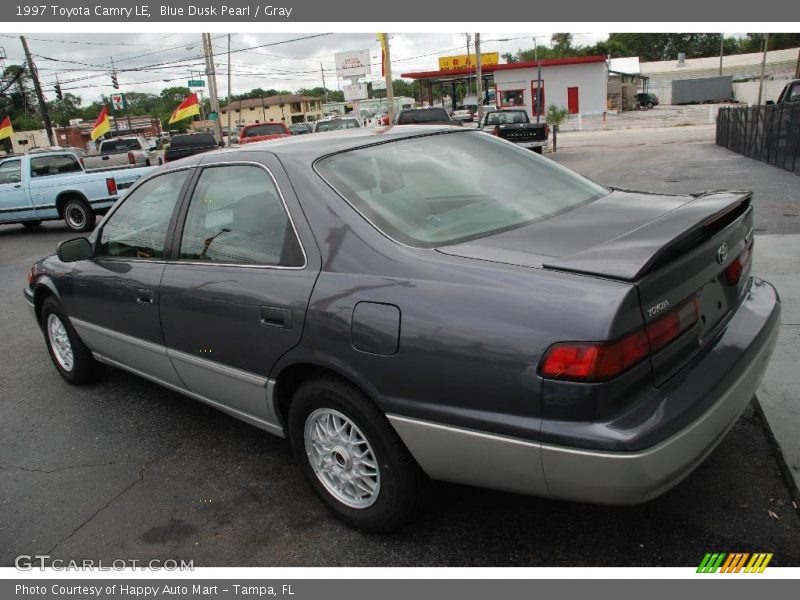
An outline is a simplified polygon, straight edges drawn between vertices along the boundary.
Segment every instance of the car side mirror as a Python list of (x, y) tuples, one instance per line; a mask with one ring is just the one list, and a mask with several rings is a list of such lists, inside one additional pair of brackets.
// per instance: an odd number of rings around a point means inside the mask
[(91, 258), (93, 254), (92, 246), (88, 239), (83, 237), (79, 237), (61, 242), (57, 248), (57, 254), (60, 260), (64, 262), (74, 262)]

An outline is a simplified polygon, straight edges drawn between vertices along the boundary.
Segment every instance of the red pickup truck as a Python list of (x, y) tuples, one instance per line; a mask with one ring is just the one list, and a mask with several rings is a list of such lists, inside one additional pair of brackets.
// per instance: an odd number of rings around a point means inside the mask
[(239, 145), (243, 144), (287, 137), (291, 136), (291, 132), (284, 123), (260, 123), (245, 126), (241, 128), (239, 135)]

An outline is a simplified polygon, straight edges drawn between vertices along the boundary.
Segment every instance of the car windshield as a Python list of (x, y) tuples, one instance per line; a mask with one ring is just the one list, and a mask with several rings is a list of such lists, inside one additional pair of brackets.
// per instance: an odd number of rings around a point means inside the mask
[(109, 140), (101, 142), (101, 154), (109, 154), (125, 152), (132, 150), (136, 150), (143, 149), (138, 139), (134, 138), (129, 139)]
[(282, 125), (276, 124), (264, 124), (248, 127), (242, 131), (242, 138), (280, 134), (285, 134), (285, 131)]
[(443, 109), (431, 108), (433, 109), (416, 109), (400, 113), (398, 120), (398, 124), (414, 124), (443, 121), (449, 121), (450, 119), (446, 111)]
[(407, 245), (428, 248), (453, 244), (498, 233), (546, 219), (594, 200), (609, 193), (607, 189), (525, 149), (478, 131), (466, 131), (415, 137), (341, 153), (319, 161), (316, 166), (320, 175), (373, 224), (390, 237)]
[(355, 119), (337, 119), (339, 120), (319, 121), (316, 126), (317, 132), (333, 131), (333, 130), (357, 128), (360, 126)]

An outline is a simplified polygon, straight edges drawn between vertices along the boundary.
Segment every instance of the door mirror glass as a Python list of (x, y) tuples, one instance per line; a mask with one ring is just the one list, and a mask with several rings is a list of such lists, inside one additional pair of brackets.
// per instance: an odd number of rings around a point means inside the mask
[(61, 242), (57, 248), (57, 254), (60, 260), (64, 262), (74, 262), (91, 258), (93, 253), (91, 244), (87, 238), (81, 237)]

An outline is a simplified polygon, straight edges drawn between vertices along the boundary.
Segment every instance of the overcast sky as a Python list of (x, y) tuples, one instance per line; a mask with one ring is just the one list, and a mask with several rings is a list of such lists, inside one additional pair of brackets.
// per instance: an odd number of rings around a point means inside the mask
[[(196, 73), (203, 69), (201, 33), (147, 34), (69, 34), (57, 35), (37, 33), (25, 35), (38, 69), (46, 98), (54, 98), (53, 86), (58, 75), (63, 90), (79, 95), (85, 105), (113, 91), (109, 75), (112, 59), (119, 74), (120, 90), (157, 93), (165, 87), (186, 84), (192, 70)], [(339, 89), (334, 66), (334, 54), (341, 51), (371, 49), (373, 76), (380, 77), (380, 47), (374, 34), (357, 33), (345, 34), (339, 33), (294, 41), (288, 41), (319, 34), (306, 33), (268, 34), (239, 33), (231, 35), (232, 93), (240, 93), (257, 87), (294, 90), (301, 87), (316, 87), (322, 84), (320, 61), (325, 69), (326, 86), (330, 89)], [(404, 72), (438, 69), (438, 56), (467, 53), (464, 34), (391, 34), (392, 74), (397, 78)], [(481, 32), (483, 52), (497, 51), (502, 53), (531, 47), (534, 34), (539, 44), (549, 44), (549, 32), (507, 33)], [(219, 94), (223, 101), (227, 91), (227, 34), (212, 34)], [(18, 35), (0, 34), (0, 44), (5, 52), (5, 64), (22, 64), (24, 55)], [(607, 37), (607, 33), (574, 33), (574, 44), (589, 45)], [(263, 44), (276, 44), (268, 47), (252, 48)], [(141, 72), (124, 70), (144, 68)]]

